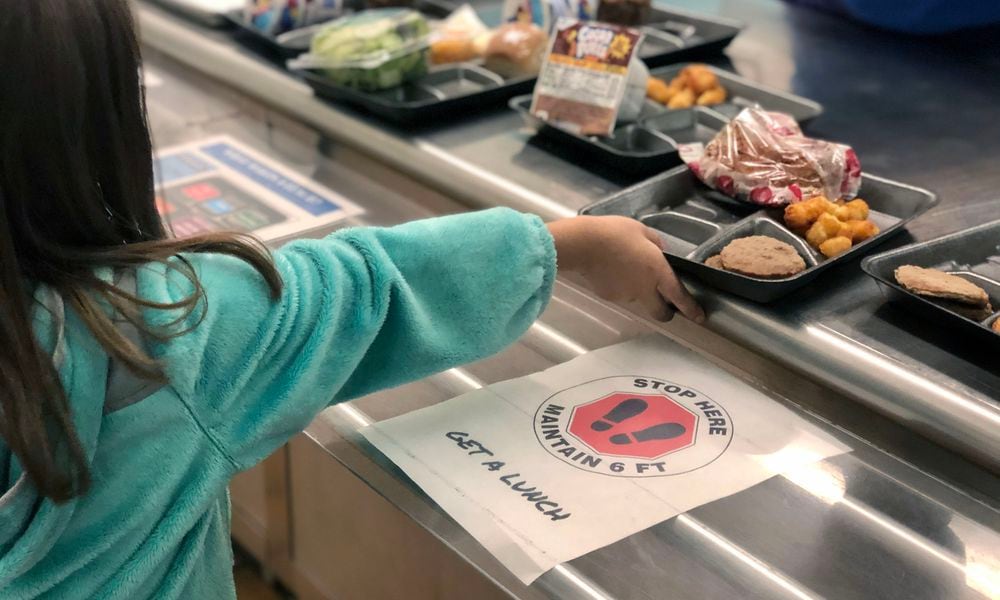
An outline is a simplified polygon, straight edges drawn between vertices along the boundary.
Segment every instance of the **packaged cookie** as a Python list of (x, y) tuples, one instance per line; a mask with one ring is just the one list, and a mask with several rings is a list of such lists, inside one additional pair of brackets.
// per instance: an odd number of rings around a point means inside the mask
[(846, 145), (810, 138), (804, 135), (793, 118), (781, 113), (768, 112), (758, 108), (747, 108), (728, 124), (707, 144), (684, 144), (679, 147), (681, 157), (695, 175), (708, 185), (728, 196), (762, 206), (781, 206), (818, 196), (834, 199), (850, 199), (856, 197), (861, 184), (861, 165), (854, 151)]

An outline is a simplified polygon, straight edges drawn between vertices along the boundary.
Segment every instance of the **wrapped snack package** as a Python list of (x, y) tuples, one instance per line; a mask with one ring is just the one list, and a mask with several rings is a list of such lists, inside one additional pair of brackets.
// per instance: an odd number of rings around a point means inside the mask
[(277, 35), (333, 19), (341, 15), (344, 9), (344, 0), (248, 0), (245, 7), (244, 13), (246, 21), (262, 32), (271, 35)]
[(851, 199), (857, 195), (861, 182), (861, 165), (855, 153), (849, 146), (810, 138), (803, 135), (797, 123), (788, 115), (764, 111), (759, 108), (747, 108), (728, 124), (707, 144), (686, 144), (679, 146), (681, 158), (698, 178), (711, 187), (731, 197), (763, 206), (781, 206), (818, 196), (834, 199)]
[(649, 78), (649, 71), (644, 62), (634, 55), (630, 63), (628, 78), (626, 85), (626, 91), (618, 112), (618, 123), (624, 123), (636, 121), (640, 117), (646, 98), (647, 83)]
[(470, 5), (466, 4), (454, 11), (434, 28), (431, 38), (431, 62), (435, 64), (441, 64), (470, 61), (481, 56), (482, 52), (476, 45), (474, 41), (490, 31)]
[(310, 52), (288, 62), (291, 68), (320, 69), (335, 83), (368, 92), (392, 88), (425, 75), (428, 70), (429, 27), (424, 17), (415, 11), (407, 9), (376, 9), (341, 18), (324, 27), (313, 37)]
[(538, 75), (548, 42), (548, 38), (542, 29), (530, 23), (506, 23), (497, 29), (490, 39), (484, 53), (484, 61), (487, 68), (507, 78), (534, 76)]

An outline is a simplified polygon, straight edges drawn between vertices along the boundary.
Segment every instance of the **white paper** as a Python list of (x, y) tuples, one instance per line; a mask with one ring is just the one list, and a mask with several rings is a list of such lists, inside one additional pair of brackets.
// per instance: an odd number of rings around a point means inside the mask
[(649, 337), (602, 349), (537, 374), (503, 382), (424, 409), (369, 426), (361, 432), (526, 585), (551, 568), (699, 506), (753, 486), (777, 474), (849, 451), (848, 447), (779, 404), (695, 354), (662, 337)]

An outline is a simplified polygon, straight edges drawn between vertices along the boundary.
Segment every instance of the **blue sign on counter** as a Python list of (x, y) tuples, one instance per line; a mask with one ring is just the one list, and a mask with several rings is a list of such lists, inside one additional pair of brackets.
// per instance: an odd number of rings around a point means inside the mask
[(220, 142), (200, 147), (202, 152), (293, 204), (315, 216), (323, 215), (341, 210), (339, 205), (292, 180), (266, 165), (249, 156), (232, 145), (224, 142)]

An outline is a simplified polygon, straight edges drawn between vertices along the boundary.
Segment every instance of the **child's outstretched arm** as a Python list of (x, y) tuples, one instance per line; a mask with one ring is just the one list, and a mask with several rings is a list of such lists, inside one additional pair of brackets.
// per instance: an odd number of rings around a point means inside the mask
[[(388, 229), (372, 228), (345, 230), (321, 240), (295, 241), (275, 253), (275, 263), (286, 284), (279, 300), (271, 300), (262, 280), (251, 267), (236, 259), (213, 255), (190, 255), (206, 294), (205, 318), (193, 331), (154, 348), (173, 386), (205, 430), (238, 468), (249, 468), (307, 425), (327, 405), (407, 382), (493, 353), (515, 341), (539, 315), (549, 300), (556, 272), (556, 251), (565, 267), (579, 270), (600, 289), (613, 276), (623, 283), (621, 299), (640, 299), (657, 317), (667, 316), (656, 287), (694, 319), (697, 308), (673, 277), (644, 227), (632, 221), (600, 218), (574, 219), (546, 227), (539, 219), (503, 208), (484, 212), (416, 222)], [(140, 293), (151, 300), (170, 301), (188, 296), (191, 287), (178, 275), (139, 273)], [(152, 311), (147, 317), (152, 322), (170, 320), (168, 313)]]

